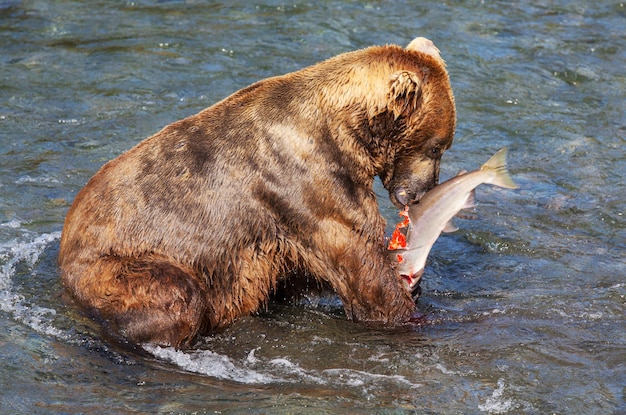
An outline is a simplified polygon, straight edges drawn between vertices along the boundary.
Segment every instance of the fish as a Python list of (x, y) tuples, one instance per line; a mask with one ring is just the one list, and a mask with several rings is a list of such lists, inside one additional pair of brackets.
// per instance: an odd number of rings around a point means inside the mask
[(415, 293), (419, 286), (428, 255), (433, 245), (442, 232), (452, 232), (458, 230), (457, 226), (452, 221), (462, 210), (476, 207), (475, 188), (482, 184), (489, 184), (508, 189), (517, 189), (518, 185), (512, 179), (507, 169), (506, 161), (508, 150), (505, 146), (496, 153), (478, 169), (470, 172), (462, 171), (456, 176), (440, 184), (429, 191), (416, 203), (406, 207), (400, 214), (404, 219), (397, 226), (389, 241), (388, 251), (393, 261), (397, 261), (397, 268), (400, 274), (407, 282), (411, 291)]

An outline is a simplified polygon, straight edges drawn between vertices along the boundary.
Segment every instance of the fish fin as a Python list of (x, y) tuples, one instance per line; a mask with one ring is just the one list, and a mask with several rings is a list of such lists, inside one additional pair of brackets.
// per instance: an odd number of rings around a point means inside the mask
[(456, 176), (459, 177), (457, 176), (461, 176), (467, 173), (468, 171), (464, 169), (461, 169), (457, 174)]
[(458, 230), (459, 229), (454, 223), (452, 220), (449, 220), (445, 225), (442, 231), (446, 233), (454, 232)]
[(481, 170), (495, 170), (495, 178), (489, 183), (500, 187), (513, 189), (517, 189), (518, 185), (513, 180), (509, 174), (506, 164), (506, 158), (508, 151), (507, 147), (504, 147), (496, 153), (485, 163), (481, 166)]
[(477, 206), (476, 199), (476, 194), (475, 189), (472, 189), (472, 190), (468, 195), (466, 199), (462, 208), (460, 209), (471, 209), (476, 207)]

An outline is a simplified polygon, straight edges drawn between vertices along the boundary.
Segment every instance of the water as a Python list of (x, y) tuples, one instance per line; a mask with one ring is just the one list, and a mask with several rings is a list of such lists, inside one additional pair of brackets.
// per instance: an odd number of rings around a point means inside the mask
[[(575, 2), (564, 1), (490, 2), (331, 1), (300, 3), (231, 1), (223, 4), (188, 1), (86, 2), (0, 1), (0, 356), (0, 413), (359, 413), (616, 414), (625, 412), (626, 363), (625, 176), (626, 5), (615, 1)], [(435, 245), (426, 270), (419, 308), (428, 318), (422, 327), (383, 331), (347, 322), (332, 299), (318, 307), (271, 306), (259, 315), (245, 318), (226, 330), (201, 340), (193, 351), (151, 348), (144, 352), (124, 350), (108, 341), (97, 325), (80, 315), (59, 285), (56, 259), (64, 215), (77, 192), (101, 165), (170, 122), (192, 114), (257, 79), (294, 70), (342, 52), (375, 44), (406, 44), (418, 34), (434, 40), (448, 64), (458, 108), (457, 139), (443, 160), (442, 178), (448, 178), (462, 168), (474, 169), (505, 144), (510, 148), (510, 170), (522, 189), (511, 191), (482, 186), (478, 191), (478, 220), (459, 220), (460, 232), (442, 237)], [(391, 224), (399, 218), (378, 185), (382, 212)]]

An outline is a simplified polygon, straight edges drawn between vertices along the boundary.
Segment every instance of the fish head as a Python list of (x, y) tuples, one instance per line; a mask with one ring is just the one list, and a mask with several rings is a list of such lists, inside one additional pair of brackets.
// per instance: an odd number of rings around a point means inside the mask
[(414, 293), (419, 289), (419, 287), (423, 273), (424, 273), (424, 269), (423, 268), (421, 269), (415, 273), (410, 275), (401, 275), (402, 278), (406, 281), (411, 292)]
[(403, 280), (408, 284), (408, 288), (413, 292), (418, 288), (424, 271), (425, 261), (425, 257), (423, 260), (414, 257), (416, 256), (415, 251), (398, 249), (389, 251), (389, 255), (396, 264), (398, 272)]

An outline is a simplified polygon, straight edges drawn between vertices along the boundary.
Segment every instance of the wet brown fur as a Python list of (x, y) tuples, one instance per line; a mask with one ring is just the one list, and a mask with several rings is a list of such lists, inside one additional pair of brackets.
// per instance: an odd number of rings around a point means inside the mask
[(129, 341), (186, 347), (197, 336), (230, 324), (237, 318), (254, 312), (265, 304), (278, 283), (287, 276), (308, 273), (334, 289), (343, 302), (348, 319), (395, 324), (407, 320), (415, 308), (410, 293), (385, 252), (383, 222), (372, 187), (374, 177), (378, 175), (398, 207), (403, 202), (398, 195), (418, 198), (437, 183), (440, 156), (451, 144), (455, 126), (454, 102), (444, 62), (430, 49), (426, 53), (390, 45), (349, 52), (291, 74), (265, 79), (241, 90), (197, 114), (170, 125), (102, 167), (76, 197), (64, 224), (59, 258), (63, 281), (83, 306), (105, 320)]

